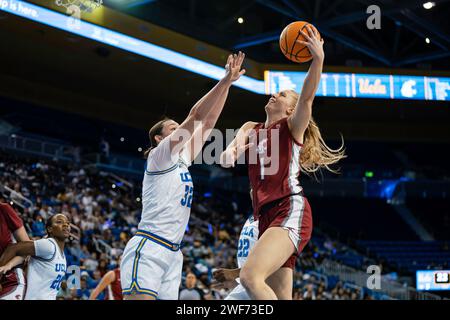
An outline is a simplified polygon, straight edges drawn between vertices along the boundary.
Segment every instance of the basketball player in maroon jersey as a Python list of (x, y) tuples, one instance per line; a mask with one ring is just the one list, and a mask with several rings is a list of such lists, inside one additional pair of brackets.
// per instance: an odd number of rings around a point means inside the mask
[[(99, 294), (107, 288), (107, 295), (105, 300), (123, 300), (121, 284), (120, 277), (120, 268), (115, 269), (110, 271), (105, 274), (97, 286), (92, 292), (88, 300), (96, 300)], [(120, 258), (117, 264), (120, 265)]]
[[(308, 47), (313, 59), (303, 85), (300, 96), (292, 89), (273, 94), (265, 107), (266, 115), (265, 123), (247, 122), (242, 126), (234, 140), (221, 155), (221, 164), (225, 167), (232, 166), (245, 150), (248, 161), (251, 154), (257, 154), (255, 161), (247, 163), (250, 183), (253, 193), (254, 218), (259, 220), (259, 238), (240, 274), (241, 282), (252, 299), (292, 299), (293, 272), (297, 255), (301, 252), (310, 239), (312, 231), (312, 222), (311, 209), (300, 185), (299, 178), (300, 170), (312, 175), (321, 168), (336, 172), (328, 166), (344, 158), (343, 146), (336, 150), (330, 149), (323, 140), (318, 127), (312, 118), (312, 105), (321, 76), (324, 58), (323, 42), (317, 32), (308, 27), (306, 33), (302, 32), (306, 41), (297, 41)], [(278, 171), (269, 173), (267, 169), (268, 161), (263, 159), (269, 159), (278, 164)], [(272, 141), (272, 136), (278, 136), (278, 141)]]
[[(0, 257), (2, 256), (6, 248), (11, 244), (17, 242), (30, 241), (29, 237), (23, 225), (22, 220), (11, 206), (5, 203), (0, 203)], [(23, 300), (26, 286), (24, 273), (22, 269), (18, 267), (15, 267), (3, 274), (3, 271), (0, 272), (0, 300)]]

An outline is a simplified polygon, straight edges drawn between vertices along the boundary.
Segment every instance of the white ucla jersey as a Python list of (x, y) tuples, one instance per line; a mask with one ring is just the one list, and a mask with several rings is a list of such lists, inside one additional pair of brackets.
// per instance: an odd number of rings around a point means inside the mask
[(240, 234), (237, 254), (238, 268), (242, 268), (246, 261), (249, 253), (253, 248), (258, 239), (259, 232), (258, 225), (258, 221), (255, 221), (252, 214), (247, 220), (244, 225), (242, 229)]
[(189, 219), (193, 195), (193, 183), (188, 168), (191, 162), (189, 154), (184, 148), (182, 152), (171, 156), (170, 147), (170, 142), (167, 137), (155, 148), (151, 151), (147, 160), (147, 166), (143, 182), (142, 199), (143, 209), (139, 229), (153, 233), (173, 243), (180, 243), (184, 235)]
[(56, 242), (53, 238), (48, 238), (35, 241), (34, 243), (35, 249), (35, 255), (30, 260), (27, 273), (27, 287), (25, 296), (25, 300), (55, 300), (61, 284), (65, 277), (66, 273), (66, 258)]

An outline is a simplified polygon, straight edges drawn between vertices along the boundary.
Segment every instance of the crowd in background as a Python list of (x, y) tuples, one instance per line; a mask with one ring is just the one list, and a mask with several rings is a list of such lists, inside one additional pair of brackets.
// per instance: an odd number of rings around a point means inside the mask
[[(135, 181), (133, 186), (113, 175), (93, 169), (86, 169), (75, 165), (13, 156), (1, 153), (0, 168), (0, 185), (14, 190), (6, 192), (9, 198), (22, 205), (15, 205), (22, 218), (29, 234), (36, 239), (45, 236), (45, 222), (48, 217), (56, 213), (65, 213), (74, 225), (72, 240), (66, 247), (65, 251), (68, 265), (77, 265), (81, 267), (81, 280), (79, 289), (69, 289), (67, 283), (63, 282), (57, 299), (75, 300), (88, 299), (92, 291), (108, 271), (118, 267), (118, 261), (127, 242), (136, 231), (140, 216), (140, 183)], [(212, 274), (215, 268), (237, 268), (236, 258), (237, 242), (242, 226), (250, 212), (249, 208), (242, 209), (236, 197), (226, 202), (207, 193), (195, 195), (190, 222), (183, 241), (184, 265), (180, 297), (204, 299), (223, 299), (228, 291), (211, 289), (213, 279)], [(315, 270), (322, 259), (337, 250), (346, 250), (329, 239), (325, 239), (319, 243), (311, 241), (298, 260), (294, 281), (294, 300), (354, 299), (371, 298), (363, 295), (360, 290), (344, 286), (341, 282), (331, 285), (310, 275), (308, 271)], [(108, 295), (104, 291), (97, 299), (106, 299)], [(32, 207), (22, 197), (32, 200)], [(0, 201), (6, 201), (6, 196)]]

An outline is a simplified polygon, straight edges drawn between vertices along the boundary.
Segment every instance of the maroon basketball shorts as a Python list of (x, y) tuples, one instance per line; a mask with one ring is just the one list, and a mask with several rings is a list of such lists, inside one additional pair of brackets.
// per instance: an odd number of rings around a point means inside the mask
[(26, 287), (26, 282), (23, 270), (19, 268), (15, 268), (7, 273), (2, 278), (0, 282), (1, 287), (0, 290), (0, 300), (23, 300), (24, 298)]
[(263, 206), (259, 212), (259, 238), (263, 235), (266, 230), (272, 227), (280, 227), (289, 231), (289, 236), (296, 249), (294, 253), (285, 263), (282, 267), (286, 267), (294, 269), (297, 256), (304, 248), (311, 238), (313, 224), (311, 210), (308, 200), (300, 194), (296, 195), (292, 195), (269, 203)]

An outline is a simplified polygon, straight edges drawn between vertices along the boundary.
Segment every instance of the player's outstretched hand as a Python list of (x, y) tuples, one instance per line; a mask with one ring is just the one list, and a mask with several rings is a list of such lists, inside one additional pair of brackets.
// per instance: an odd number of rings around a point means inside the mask
[(295, 41), (306, 46), (309, 50), (314, 60), (319, 60), (323, 61), (324, 59), (324, 52), (323, 48), (324, 40), (320, 38), (320, 36), (317, 31), (317, 30), (312, 28), (308, 25), (306, 28), (308, 32), (306, 34), (304, 31), (300, 30), (300, 31), (306, 40), (307, 41), (297, 40)]
[(213, 277), (215, 281), (212, 284), (212, 288), (216, 290), (227, 289), (227, 290), (234, 289), (237, 285), (238, 284), (235, 279), (239, 276), (239, 269), (217, 269), (217, 270), (213, 272)]
[(230, 54), (228, 57), (227, 63), (225, 67), (226, 71), (224, 79), (225, 79), (231, 82), (237, 81), (243, 74), (245, 74), (246, 70), (244, 69), (241, 70), (242, 64), (245, 58), (245, 54), (240, 51), (239, 52), (238, 54)]
[(213, 278), (218, 281), (220, 282), (233, 281), (237, 278), (239, 277), (240, 269), (227, 269), (222, 268), (215, 270), (213, 273)]
[(2, 276), (11, 270), (11, 266), (10, 266), (7, 264), (3, 266), (0, 266), (0, 280)]
[(234, 149), (224, 151), (221, 155), (221, 159), (220, 162), (221, 166), (225, 168), (234, 167), (237, 160), (247, 149), (251, 148), (254, 144), (255, 143), (249, 143), (242, 146), (233, 148)]

